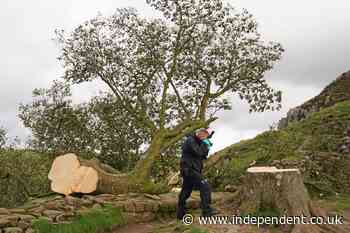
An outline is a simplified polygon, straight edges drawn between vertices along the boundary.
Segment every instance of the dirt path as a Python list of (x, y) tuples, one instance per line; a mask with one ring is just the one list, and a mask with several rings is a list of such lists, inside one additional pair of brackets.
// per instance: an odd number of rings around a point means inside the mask
[(113, 232), (114, 233), (148, 233), (152, 232), (155, 228), (155, 224), (149, 223), (142, 223), (138, 224), (131, 224), (124, 226)]
[[(148, 223), (131, 224), (120, 228), (112, 233), (151, 233), (155, 232), (164, 233), (183, 232), (190, 228), (185, 226), (182, 222), (173, 218), (168, 218), (164, 219), (159, 219), (159, 221)], [(203, 226), (196, 221), (191, 225), (201, 229), (207, 229), (211, 233), (246, 233), (251, 232), (249, 227), (233, 225), (209, 225)], [(225, 215), (232, 214), (229, 208), (221, 206), (214, 206), (220, 210), (221, 215)], [(195, 216), (200, 216), (200, 210), (195, 210), (191, 212)]]

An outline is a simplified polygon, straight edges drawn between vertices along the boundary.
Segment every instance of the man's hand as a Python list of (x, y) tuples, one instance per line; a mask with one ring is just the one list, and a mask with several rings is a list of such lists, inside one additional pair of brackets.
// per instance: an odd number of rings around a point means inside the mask
[(213, 145), (213, 143), (207, 138), (208, 139), (204, 139), (203, 141), (207, 146), (209, 150), (210, 150), (210, 149)]
[(206, 144), (202, 144), (202, 140), (199, 144), (198, 141), (193, 137), (188, 137), (188, 138), (183, 145), (183, 151), (192, 154), (194, 157), (201, 158), (207, 157), (209, 150), (209, 149)]

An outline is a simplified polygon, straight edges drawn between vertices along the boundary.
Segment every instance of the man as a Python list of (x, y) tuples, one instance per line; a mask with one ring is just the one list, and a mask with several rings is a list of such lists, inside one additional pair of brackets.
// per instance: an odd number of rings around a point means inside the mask
[(180, 165), (180, 173), (183, 179), (182, 189), (179, 195), (178, 203), (177, 208), (177, 218), (181, 220), (186, 213), (186, 201), (190, 196), (193, 189), (199, 189), (200, 193), (201, 202), (202, 216), (210, 216), (214, 215), (218, 213), (218, 211), (210, 206), (211, 202), (211, 188), (208, 182), (203, 178), (202, 174), (203, 164), (203, 160), (207, 159), (210, 148), (212, 144), (209, 139), (210, 134), (206, 128), (203, 128), (196, 130), (194, 134), (189, 134), (186, 139), (182, 146), (182, 155)]

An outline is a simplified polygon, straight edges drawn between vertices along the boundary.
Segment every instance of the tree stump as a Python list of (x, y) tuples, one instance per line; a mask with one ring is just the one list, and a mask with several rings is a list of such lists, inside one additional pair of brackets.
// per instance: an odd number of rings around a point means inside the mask
[(244, 206), (242, 206), (244, 210), (251, 213), (260, 211), (258, 210), (269, 208), (278, 210), (282, 215), (295, 216), (309, 216), (310, 214), (308, 203), (310, 199), (305, 186), (304, 187), (303, 179), (298, 169), (278, 169), (275, 167), (252, 167), (247, 170), (246, 180), (243, 193), (244, 197)]
[[(247, 170), (245, 178), (245, 184), (240, 191), (240, 212), (246, 214), (258, 214), (266, 210), (275, 210), (281, 216), (287, 216), (291, 217), (296, 216), (304, 216), (308, 218), (312, 216), (320, 216), (321, 214), (313, 206), (306, 188), (303, 182), (303, 177), (298, 169), (278, 169), (275, 167), (252, 167)], [(286, 225), (282, 227), (289, 232), (296, 233), (319, 233), (328, 232), (333, 233), (344, 232), (349, 232), (341, 226), (335, 225)]]

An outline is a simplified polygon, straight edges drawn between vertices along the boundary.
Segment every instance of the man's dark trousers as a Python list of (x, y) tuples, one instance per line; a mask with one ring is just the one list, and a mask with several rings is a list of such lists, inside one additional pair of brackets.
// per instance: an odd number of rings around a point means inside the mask
[(190, 172), (190, 174), (183, 175), (183, 182), (181, 191), (179, 195), (179, 199), (177, 209), (177, 218), (182, 219), (182, 218), (186, 213), (186, 201), (190, 196), (193, 190), (199, 190), (200, 192), (201, 204), (202, 214), (204, 215), (208, 213), (210, 213), (211, 209), (210, 205), (211, 203), (211, 188), (208, 182), (202, 178), (202, 176), (196, 172)]

